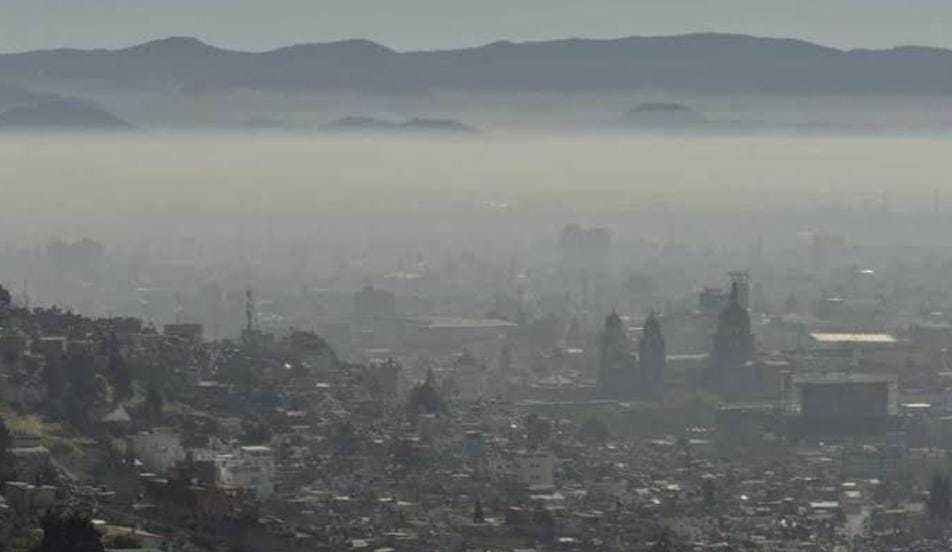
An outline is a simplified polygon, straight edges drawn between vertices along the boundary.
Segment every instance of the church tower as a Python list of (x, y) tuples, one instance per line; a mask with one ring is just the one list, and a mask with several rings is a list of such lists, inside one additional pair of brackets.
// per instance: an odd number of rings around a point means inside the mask
[(631, 353), (629, 341), (622, 320), (614, 310), (606, 319), (605, 326), (600, 337), (600, 348), (598, 381), (600, 394), (605, 397), (628, 398), (632, 396), (637, 387), (637, 366)]
[(719, 316), (713, 342), (709, 382), (715, 389), (728, 394), (734, 394), (744, 389), (748, 384), (743, 368), (751, 358), (754, 346), (749, 313), (741, 304), (741, 291), (739, 283), (734, 281), (728, 302)]
[(660, 322), (655, 312), (652, 311), (644, 324), (643, 332), (639, 342), (639, 366), (644, 386), (641, 394), (656, 396), (663, 390), (664, 374), (666, 363), (666, 344), (662, 332)]

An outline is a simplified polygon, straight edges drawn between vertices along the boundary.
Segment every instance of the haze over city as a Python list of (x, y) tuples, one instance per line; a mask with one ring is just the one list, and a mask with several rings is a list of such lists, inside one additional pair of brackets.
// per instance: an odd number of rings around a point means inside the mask
[(952, 196), (947, 162), (952, 124), (952, 5), (938, 0), (793, 2), (780, 0), (521, 2), (168, 0), (163, 2), (0, 0), (0, 552), (276, 552), (364, 550), (395, 552), (947, 551), (952, 547)]

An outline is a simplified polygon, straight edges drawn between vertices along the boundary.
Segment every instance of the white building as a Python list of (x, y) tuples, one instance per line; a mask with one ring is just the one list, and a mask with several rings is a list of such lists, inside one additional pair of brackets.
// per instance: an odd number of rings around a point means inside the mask
[(142, 432), (131, 437), (130, 442), (132, 449), (137, 458), (141, 460), (148, 470), (158, 473), (164, 473), (178, 462), (186, 459), (186, 451), (182, 444), (181, 437), (173, 430), (169, 428), (158, 428), (150, 432)]
[(270, 447), (262, 446), (246, 446), (241, 448), (234, 454), (218, 455), (215, 459), (217, 475), (217, 483), (223, 486), (250, 489), (258, 499), (266, 499), (274, 494), (275, 465), (273, 452)]

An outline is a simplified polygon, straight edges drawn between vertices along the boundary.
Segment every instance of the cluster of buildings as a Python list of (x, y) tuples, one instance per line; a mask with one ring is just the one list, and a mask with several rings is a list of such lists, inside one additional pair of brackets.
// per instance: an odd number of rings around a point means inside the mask
[[(569, 226), (559, 235), (556, 265), (534, 273), (508, 268), (496, 289), (465, 288), (467, 270), (450, 284), (403, 272), (388, 274), (384, 285), (352, 289), (345, 308), (315, 316), (314, 330), (271, 331), (260, 311), (278, 308), (245, 293), (245, 330), (237, 339), (207, 339), (204, 325), (182, 321), (156, 329), (136, 319), (93, 319), (52, 309), (30, 311), (9, 305), (0, 314), (1, 412), (13, 437), (4, 456), (12, 466), (0, 492), (0, 535), (28, 536), (49, 509), (70, 508), (89, 513), (109, 549), (156, 548), (167, 551), (246, 550), (501, 551), (739, 550), (948, 550), (952, 531), (938, 504), (952, 449), (952, 320), (941, 308), (913, 309), (867, 268), (832, 274), (817, 293), (766, 291), (755, 271), (725, 271), (725, 287), (698, 286), (688, 299), (655, 300), (651, 278), (633, 273), (621, 287), (613, 278), (613, 238), (605, 229)], [(828, 266), (844, 243), (817, 237), (810, 247), (817, 266)], [(610, 297), (620, 289), (644, 302), (644, 313)], [(69, 408), (71, 391), (83, 393), (82, 412)], [(798, 272), (788, 279), (806, 289)]]

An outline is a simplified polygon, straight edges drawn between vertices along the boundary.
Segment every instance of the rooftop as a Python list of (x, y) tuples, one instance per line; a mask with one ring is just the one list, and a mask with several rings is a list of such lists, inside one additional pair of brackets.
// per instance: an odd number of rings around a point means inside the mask
[(256, 445), (254, 446), (242, 446), (241, 449), (242, 452), (252, 454), (268, 454), (272, 452), (272, 448), (265, 446)]
[(426, 328), (433, 329), (441, 329), (484, 328), (513, 328), (519, 325), (505, 320), (491, 319), (473, 319), (450, 317), (429, 317), (421, 321)]
[(810, 337), (819, 343), (838, 344), (893, 344), (899, 342), (893, 335), (882, 333), (811, 333)]
[(897, 379), (896, 375), (886, 374), (858, 373), (832, 372), (830, 373), (819, 373), (803, 374), (794, 376), (793, 381), (796, 384), (810, 384), (814, 385), (833, 384), (860, 383), (895, 383)]

